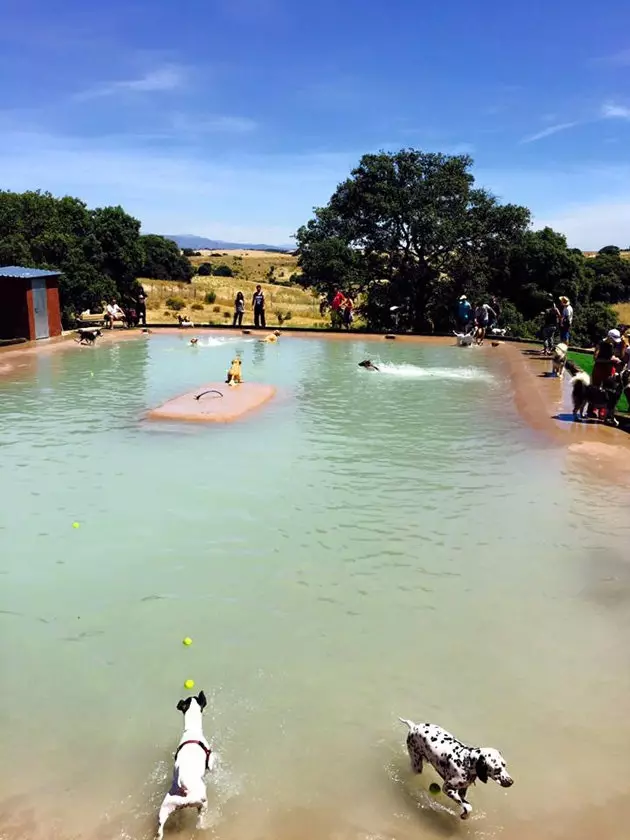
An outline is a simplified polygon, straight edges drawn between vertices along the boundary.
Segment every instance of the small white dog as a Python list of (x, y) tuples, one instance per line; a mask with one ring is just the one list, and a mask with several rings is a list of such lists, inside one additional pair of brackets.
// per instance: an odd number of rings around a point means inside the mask
[(558, 343), (554, 349), (552, 357), (552, 366), (551, 375), (554, 377), (562, 377), (567, 360), (568, 346), (564, 343)]
[(165, 796), (159, 811), (157, 838), (162, 840), (165, 822), (174, 811), (188, 807), (194, 807), (198, 809), (197, 829), (203, 827), (203, 819), (207, 811), (207, 795), (204, 776), (213, 769), (215, 757), (203, 733), (202, 720), (202, 713), (208, 702), (202, 690), (198, 695), (180, 700), (176, 707), (184, 714), (184, 729), (176, 752), (172, 783), (169, 791)]
[(460, 333), (453, 331), (453, 333), (457, 340), (457, 346), (472, 346), (474, 338), (474, 333)]
[(495, 327), (490, 330), (492, 336), (502, 337), (506, 337), (505, 336), (509, 330), (509, 327), (503, 328), (497, 328)]

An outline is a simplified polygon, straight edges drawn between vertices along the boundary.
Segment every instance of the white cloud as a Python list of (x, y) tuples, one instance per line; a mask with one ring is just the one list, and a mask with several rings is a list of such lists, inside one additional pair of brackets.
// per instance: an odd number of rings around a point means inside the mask
[(616, 104), (611, 102), (603, 104), (601, 114), (603, 118), (622, 119), (630, 120), (630, 107)]
[(194, 117), (180, 113), (175, 113), (172, 118), (173, 129), (177, 132), (183, 132), (196, 135), (203, 134), (227, 133), (234, 134), (245, 134), (256, 130), (257, 124), (254, 120), (247, 117), (223, 115), (202, 116)]
[(609, 56), (604, 59), (606, 63), (612, 64), (618, 66), (625, 66), (630, 65), (630, 49), (625, 49)]
[(580, 124), (576, 121), (573, 122), (561, 123), (550, 126), (532, 135), (527, 136), (520, 141), (523, 144), (535, 142), (560, 132), (566, 131)]
[(609, 244), (615, 244), (625, 249), (630, 243), (630, 202), (612, 200), (608, 202), (602, 201), (597, 203), (571, 205), (559, 211), (558, 215), (553, 215), (544, 218), (536, 216), (534, 226), (539, 229), (548, 226), (565, 234), (570, 247), (578, 247), (584, 250), (596, 250)]
[(85, 100), (127, 93), (143, 93), (166, 92), (176, 90), (182, 87), (186, 78), (186, 73), (183, 67), (175, 64), (168, 64), (148, 72), (138, 78), (105, 83), (76, 94), (74, 98), (78, 100)]

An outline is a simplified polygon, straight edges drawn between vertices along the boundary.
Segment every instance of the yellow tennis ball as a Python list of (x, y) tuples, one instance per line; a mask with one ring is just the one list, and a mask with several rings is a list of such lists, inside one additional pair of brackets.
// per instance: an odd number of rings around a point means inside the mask
[(184, 684), (184, 687), (189, 690), (194, 688), (195, 684), (193, 680), (191, 679), (187, 679)]
[(430, 784), (429, 789), (430, 794), (434, 796), (439, 794), (441, 790), (440, 786), (436, 783), (435, 782)]
[(189, 637), (185, 637), (183, 640), (183, 644), (186, 646), (190, 646), (192, 643), (192, 639)]
[(74, 529), (78, 529), (80, 527), (80, 523), (76, 522), (73, 522), (72, 526)]

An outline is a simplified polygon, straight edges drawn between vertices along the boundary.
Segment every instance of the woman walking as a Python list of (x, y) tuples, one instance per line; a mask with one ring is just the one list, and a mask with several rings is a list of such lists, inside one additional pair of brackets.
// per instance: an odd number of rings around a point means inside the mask
[(233, 327), (242, 326), (243, 317), (245, 308), (244, 296), (242, 291), (238, 291), (235, 299), (234, 306)]

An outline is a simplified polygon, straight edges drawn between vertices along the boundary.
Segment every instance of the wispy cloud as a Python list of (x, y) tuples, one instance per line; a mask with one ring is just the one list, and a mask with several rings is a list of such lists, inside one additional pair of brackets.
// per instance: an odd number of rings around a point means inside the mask
[(173, 64), (168, 64), (152, 70), (137, 78), (110, 82), (90, 88), (75, 95), (76, 100), (86, 100), (103, 97), (113, 96), (126, 93), (137, 94), (173, 91), (179, 89), (184, 85), (187, 75), (185, 69), (181, 65)]
[(560, 132), (566, 131), (579, 125), (579, 122), (573, 121), (574, 122), (560, 123), (548, 127), (534, 134), (524, 137), (520, 142), (524, 144), (535, 142)]
[(601, 60), (608, 64), (619, 66), (626, 66), (630, 65), (630, 48), (616, 52), (602, 59)]
[(607, 102), (602, 106), (601, 115), (603, 118), (612, 119), (621, 119), (630, 120), (630, 107), (611, 102)]
[(245, 134), (255, 131), (258, 126), (254, 120), (248, 117), (224, 115), (213, 115), (206, 117), (192, 118), (186, 114), (178, 113), (173, 115), (172, 122), (173, 129), (177, 132), (197, 135), (204, 134)]

